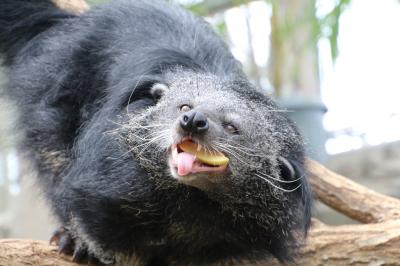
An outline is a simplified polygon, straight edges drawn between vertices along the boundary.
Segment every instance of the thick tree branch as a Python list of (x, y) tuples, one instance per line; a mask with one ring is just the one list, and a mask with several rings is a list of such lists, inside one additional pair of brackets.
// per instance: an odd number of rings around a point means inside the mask
[(323, 202), (347, 216), (364, 223), (370, 223), (386, 221), (396, 219), (400, 219), (400, 200), (398, 199), (383, 195), (375, 192), (350, 180), (331, 171), (319, 164), (311, 160), (308, 160), (308, 168), (310, 173), (309, 180), (311, 184), (314, 195), (316, 197)]
[(400, 265), (400, 220), (394, 220), (375, 224), (333, 226), (322, 226), (312, 229), (310, 233), (310, 237), (306, 246), (302, 251), (298, 261), (300, 265), (360, 265)]
[(77, 266), (77, 264), (71, 262), (71, 259), (60, 254), (58, 252), (56, 247), (52, 246), (45, 242), (32, 240), (5, 239), (0, 241), (0, 265), (9, 266), (21, 266), (25, 265), (38, 266), (55, 266), (53, 265), (62, 266)]

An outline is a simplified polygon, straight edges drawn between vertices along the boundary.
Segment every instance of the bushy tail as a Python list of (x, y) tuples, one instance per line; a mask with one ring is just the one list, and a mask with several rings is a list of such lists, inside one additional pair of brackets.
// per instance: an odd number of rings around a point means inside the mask
[(8, 65), (12, 63), (14, 59), (25, 45), (31, 40), (40, 34), (56, 24), (63, 19), (74, 16), (73, 15), (61, 10), (50, 0), (0, 0), (0, 56), (4, 59), (3, 64)]

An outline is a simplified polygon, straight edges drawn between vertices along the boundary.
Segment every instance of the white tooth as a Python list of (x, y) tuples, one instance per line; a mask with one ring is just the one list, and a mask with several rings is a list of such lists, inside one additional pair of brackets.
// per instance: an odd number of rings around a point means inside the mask
[(177, 158), (178, 154), (178, 148), (177, 147), (173, 147), (172, 152), (172, 156), (173, 158)]

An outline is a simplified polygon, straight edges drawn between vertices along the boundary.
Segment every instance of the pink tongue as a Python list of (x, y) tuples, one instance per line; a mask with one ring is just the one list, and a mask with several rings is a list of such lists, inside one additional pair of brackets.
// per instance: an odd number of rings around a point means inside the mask
[(193, 167), (193, 164), (195, 160), (195, 156), (191, 154), (184, 152), (182, 152), (178, 154), (177, 163), (178, 170), (178, 174), (182, 176), (188, 175), (191, 171)]

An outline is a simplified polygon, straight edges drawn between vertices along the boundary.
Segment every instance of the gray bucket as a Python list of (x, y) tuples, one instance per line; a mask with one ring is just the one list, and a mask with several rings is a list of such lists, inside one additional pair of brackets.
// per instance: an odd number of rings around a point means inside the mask
[(293, 99), (282, 99), (277, 101), (283, 108), (288, 110), (288, 116), (295, 122), (304, 138), (306, 145), (307, 155), (313, 159), (322, 163), (326, 161), (328, 157), (325, 146), (328, 135), (323, 126), (323, 119), (324, 115), (327, 111), (327, 107), (321, 102)]

